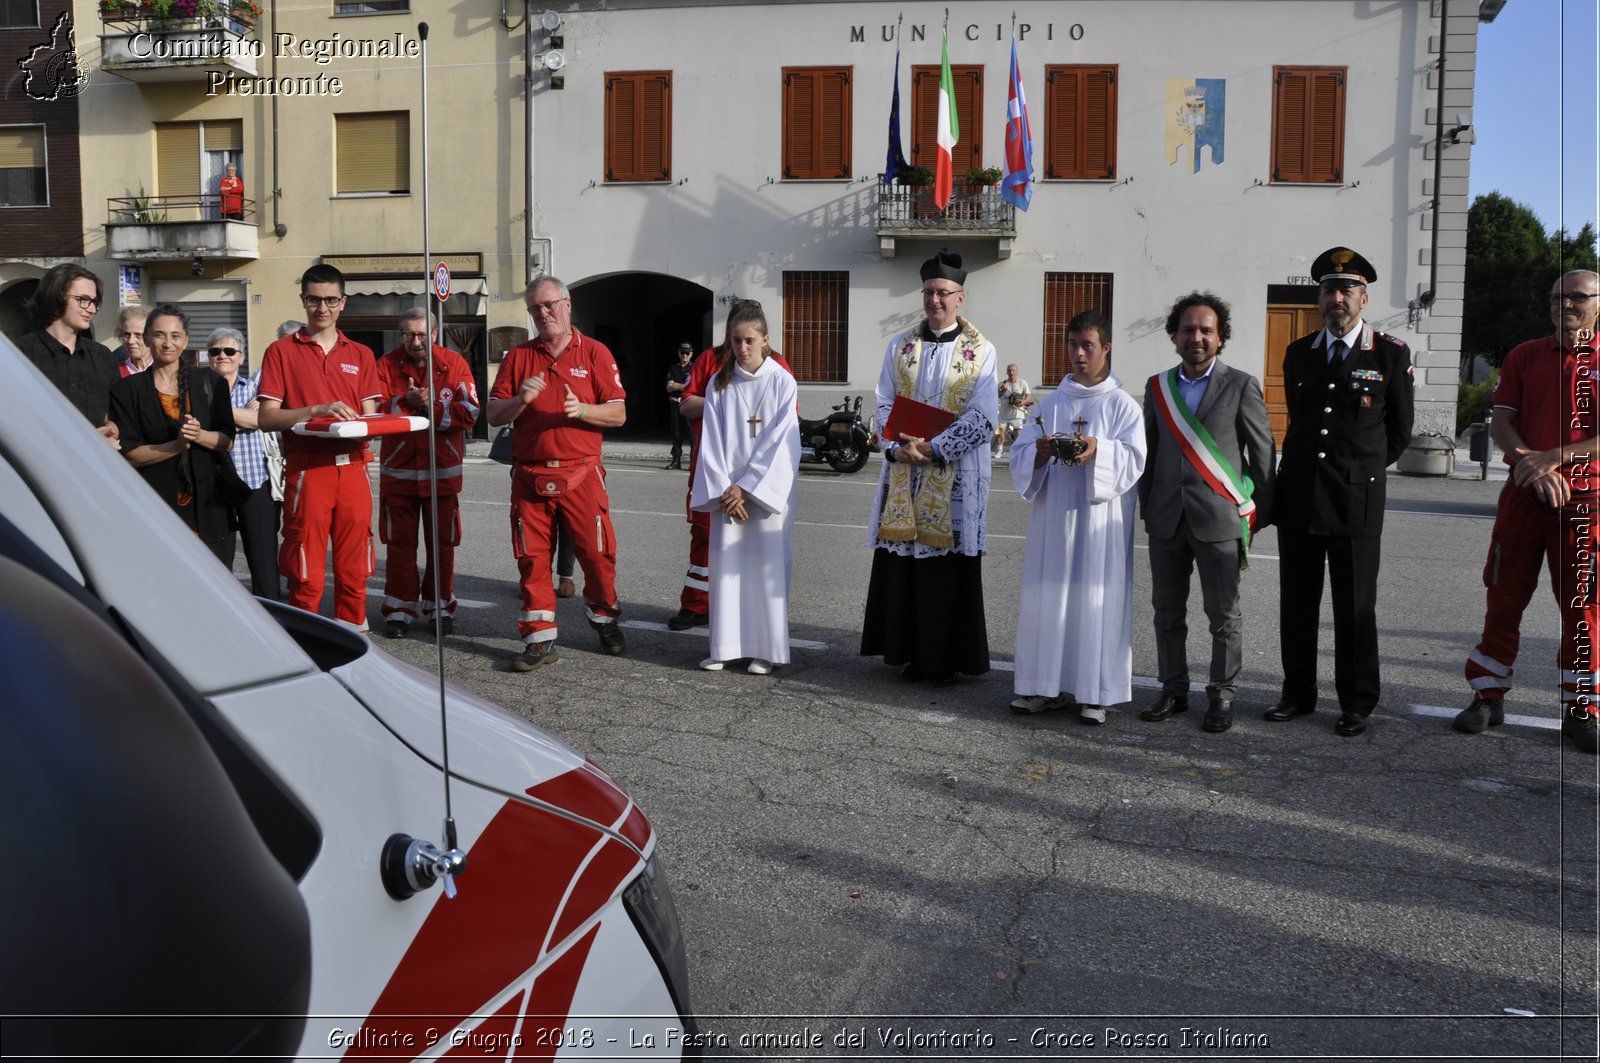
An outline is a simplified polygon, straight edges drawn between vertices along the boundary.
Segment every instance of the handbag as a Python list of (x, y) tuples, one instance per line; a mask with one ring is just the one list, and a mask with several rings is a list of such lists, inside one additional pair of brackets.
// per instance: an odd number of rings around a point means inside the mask
[(278, 433), (262, 431), (261, 435), (267, 470), (271, 486), (272, 496), (275, 502), (283, 503), (286, 471), (286, 461), (283, 454)]
[(505, 465), (513, 465), (512, 448), (512, 442), (513, 424), (506, 424), (499, 429), (492, 442), (489, 456), (492, 461)]

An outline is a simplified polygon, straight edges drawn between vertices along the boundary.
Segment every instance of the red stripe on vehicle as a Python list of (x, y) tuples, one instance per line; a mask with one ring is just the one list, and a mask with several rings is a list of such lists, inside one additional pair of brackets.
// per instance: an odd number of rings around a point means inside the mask
[(565, 1029), (578, 981), (599, 929), (598, 924), (539, 976), (533, 987), (521, 1032), (521, 1050), (512, 1058), (516, 1060), (552, 1061), (563, 1040), (559, 1034)]
[(470, 1030), (453, 1031), (446, 1037), (457, 1042), (454, 1046), (440, 1058), (502, 1059), (514, 1048), (517, 1023), (521, 1015), (524, 992), (518, 992), (516, 996), (494, 1014)]
[(559, 914), (553, 941), (559, 941), (571, 934), (598, 909), (598, 905), (590, 902), (609, 897), (629, 878), (641, 868), (641, 862), (637, 852), (614, 840), (609, 840), (581, 872), (568, 904)]
[[(430, 1027), (448, 1029), (479, 1010), (535, 965), (570, 882), (600, 837), (593, 829), (518, 802), (509, 802), (498, 811), (468, 850), (468, 868), (458, 881), (459, 896), (450, 901), (437, 888), (401, 903), (432, 903), (432, 907), (363, 1024), (375, 1045), (365, 1049), (359, 1037), (347, 1057), (379, 1056), (393, 1053), (376, 1042), (410, 1031), (421, 1046)], [(568, 898), (568, 907), (595, 912), (612, 895), (609, 888), (601, 896)]]

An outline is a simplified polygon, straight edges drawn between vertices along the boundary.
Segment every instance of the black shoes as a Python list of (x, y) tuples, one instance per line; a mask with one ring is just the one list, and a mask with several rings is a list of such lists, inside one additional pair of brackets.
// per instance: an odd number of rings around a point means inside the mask
[(1214, 696), (1208, 699), (1208, 708), (1202, 719), (1201, 726), (1202, 730), (1209, 733), (1220, 733), (1229, 729), (1233, 722), (1233, 709), (1231, 700)]
[(408, 626), (406, 622), (401, 620), (388, 620), (384, 626), (383, 633), (386, 638), (393, 639), (398, 639), (405, 638), (407, 634)]
[(511, 662), (510, 668), (512, 671), (525, 673), (535, 671), (559, 660), (554, 641), (527, 644), (521, 654)]
[(668, 470), (682, 470), (681, 458), (671, 458), (665, 468)]
[(1574, 743), (1580, 750), (1590, 754), (1600, 753), (1600, 727), (1597, 723), (1596, 717), (1582, 710), (1568, 710), (1564, 717), (1562, 730), (1564, 735)]
[(683, 631), (698, 626), (708, 626), (708, 614), (696, 613), (688, 609), (681, 609), (678, 613), (667, 621), (667, 627), (674, 631)]
[(1188, 711), (1188, 695), (1186, 690), (1181, 693), (1163, 689), (1156, 701), (1139, 713), (1140, 719), (1147, 721), (1156, 722), (1167, 720), (1170, 716)]
[(916, 682), (926, 679), (936, 686), (947, 686), (956, 682), (958, 677), (956, 672), (952, 671), (948, 673), (938, 674), (930, 674), (920, 667), (916, 662), (905, 665), (899, 674), (899, 679), (903, 682)]
[(1465, 733), (1474, 734), (1481, 733), (1489, 726), (1501, 726), (1504, 722), (1504, 709), (1501, 699), (1486, 699), (1476, 696), (1466, 709), (1457, 715), (1453, 725), (1456, 730)]
[(1367, 728), (1367, 721), (1365, 716), (1359, 713), (1347, 711), (1342, 713), (1334, 727), (1334, 733), (1342, 737), (1355, 737), (1365, 732)]
[(1266, 711), (1263, 715), (1263, 719), (1272, 722), (1285, 722), (1298, 716), (1311, 714), (1314, 710), (1313, 708), (1303, 708), (1284, 701), (1279, 701)]
[(453, 616), (445, 615), (439, 618), (439, 625), (438, 629), (441, 636), (450, 636), (453, 632)]
[(590, 625), (598, 634), (602, 646), (607, 653), (614, 656), (624, 654), (626, 647), (625, 638), (618, 622), (614, 618), (601, 622), (590, 620)]

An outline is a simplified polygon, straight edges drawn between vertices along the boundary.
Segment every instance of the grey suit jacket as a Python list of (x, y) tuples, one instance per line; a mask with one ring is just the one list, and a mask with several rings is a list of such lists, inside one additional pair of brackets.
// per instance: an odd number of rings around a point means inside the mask
[[(1156, 407), (1156, 377), (1147, 382), (1144, 405), (1144, 417), (1147, 440), (1147, 465), (1139, 485), (1140, 507), (1149, 535), (1169, 539), (1176, 534), (1180, 516), (1185, 517), (1196, 540), (1208, 543), (1241, 538), (1242, 530), (1236, 507), (1212, 489), (1192, 466)], [(1257, 529), (1268, 524), (1275, 469), (1275, 447), (1262, 391), (1256, 377), (1218, 361), (1214, 365), (1208, 386), (1196, 415), (1236, 471), (1248, 476), (1254, 482), (1253, 499), (1258, 506)]]

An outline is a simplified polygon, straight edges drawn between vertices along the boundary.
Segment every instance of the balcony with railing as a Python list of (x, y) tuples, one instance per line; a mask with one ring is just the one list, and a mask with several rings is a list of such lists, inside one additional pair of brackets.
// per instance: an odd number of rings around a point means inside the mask
[(255, 200), (230, 201), (226, 206), (239, 208), (224, 214), (223, 197), (214, 193), (205, 195), (116, 197), (108, 200), (107, 257), (112, 260), (148, 262), (192, 259), (196, 257), (230, 260), (255, 260), (259, 258), (259, 238)]
[(102, 24), (102, 66), (110, 72), (135, 82), (204, 81), (211, 72), (255, 78), (264, 49), (255, 32), (263, 11), (254, 0), (151, 0), (147, 2), (101, 0), (99, 7)]
[(894, 258), (896, 238), (933, 238), (943, 240), (994, 240), (997, 244), (997, 258), (1008, 258), (1016, 231), (1015, 207), (1001, 198), (999, 184), (978, 183), (959, 176), (954, 179), (951, 199), (942, 211), (935, 203), (933, 185), (879, 184), (877, 226), (881, 255)]

